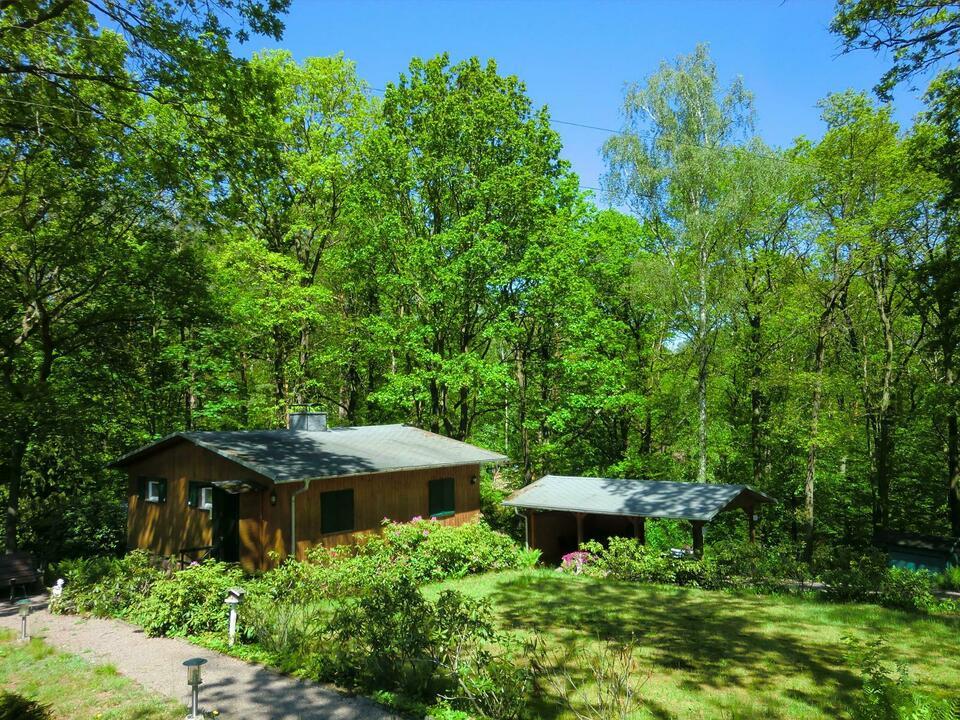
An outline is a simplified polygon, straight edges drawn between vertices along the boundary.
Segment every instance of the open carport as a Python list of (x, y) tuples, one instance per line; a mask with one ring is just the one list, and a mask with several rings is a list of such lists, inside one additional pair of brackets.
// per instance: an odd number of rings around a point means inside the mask
[(582, 542), (593, 539), (603, 541), (612, 536), (634, 537), (644, 543), (646, 518), (682, 519), (691, 522), (693, 550), (698, 555), (703, 552), (703, 526), (724, 511), (740, 509), (747, 513), (750, 541), (754, 541), (758, 505), (776, 502), (770, 496), (744, 485), (688, 483), (682, 482), (547, 475), (512, 494), (503, 504), (524, 512), (527, 520), (527, 545), (540, 549), (546, 562), (556, 562), (563, 554), (577, 549)]

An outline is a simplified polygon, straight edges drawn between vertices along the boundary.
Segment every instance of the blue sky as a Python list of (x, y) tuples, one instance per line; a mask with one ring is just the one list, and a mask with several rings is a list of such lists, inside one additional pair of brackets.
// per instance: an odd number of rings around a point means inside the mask
[[(641, 80), (656, 70), (660, 62), (691, 52), (698, 42), (707, 42), (724, 83), (739, 75), (756, 97), (757, 133), (773, 146), (787, 146), (798, 136), (818, 137), (822, 131), (816, 102), (832, 91), (872, 88), (887, 65), (885, 60), (866, 52), (840, 56), (838, 39), (827, 31), (835, 4), (826, 0), (695, 0), (616, 2), (578, 2), (535, 0), (460, 2), (434, 0), (354, 1), (292, 0), (283, 40), (272, 46), (288, 48), (297, 59), (340, 52), (357, 63), (359, 76), (376, 88), (398, 77), (413, 56), (430, 57), (446, 50), (454, 61), (474, 55), (496, 59), (502, 72), (519, 76), (536, 105), (548, 105), (553, 119), (619, 129), (619, 109), (625, 82)], [(608, 133), (556, 123), (564, 142), (564, 153), (585, 186), (597, 187), (604, 167), (598, 150)], [(918, 94), (905, 87), (895, 97), (897, 119), (906, 125), (919, 108)], [(265, 46), (262, 39), (255, 39), (242, 49), (244, 55)]]

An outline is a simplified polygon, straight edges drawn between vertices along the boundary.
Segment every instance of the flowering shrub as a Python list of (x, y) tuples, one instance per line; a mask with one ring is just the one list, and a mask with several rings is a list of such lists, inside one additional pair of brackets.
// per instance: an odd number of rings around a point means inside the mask
[(589, 566), (594, 559), (590, 552), (584, 551), (574, 551), (562, 556), (559, 570), (572, 573), (578, 575), (583, 573), (585, 567)]

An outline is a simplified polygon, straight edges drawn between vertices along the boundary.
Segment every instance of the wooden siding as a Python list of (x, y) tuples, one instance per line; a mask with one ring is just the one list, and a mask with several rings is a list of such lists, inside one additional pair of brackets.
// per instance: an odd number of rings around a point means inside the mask
[[(143, 459), (129, 467), (127, 544), (129, 548), (144, 548), (161, 555), (175, 555), (183, 548), (208, 545), (212, 543), (212, 525), (210, 511), (187, 507), (189, 482), (205, 482), (229, 480), (248, 480), (261, 484), (270, 484), (269, 480), (211, 452), (187, 442), (180, 442)], [(139, 477), (159, 477), (167, 480), (167, 495), (165, 503), (149, 503), (140, 498)], [(253, 493), (241, 498), (240, 519), (241, 553), (244, 547), (243, 539), (258, 531), (260, 524), (258, 516), (244, 516), (244, 499), (250, 495), (258, 497), (264, 493)]]
[[(239, 498), (240, 563), (248, 570), (266, 569), (274, 564), (270, 554), (283, 559), (290, 547), (290, 497), (305, 486), (302, 482), (274, 485), (267, 479), (209, 451), (184, 441), (161, 450), (129, 467), (128, 547), (148, 549), (160, 555), (175, 555), (181, 548), (208, 545), (212, 543), (212, 524), (209, 512), (187, 506), (189, 481), (250, 480), (268, 487), (263, 491), (243, 493)], [(311, 481), (308, 489), (297, 496), (297, 558), (303, 559), (307, 549), (316, 545), (331, 547), (352, 542), (355, 534), (379, 530), (384, 517), (406, 522), (416, 515), (427, 517), (429, 504), (429, 481), (452, 476), (455, 481), (455, 514), (440, 520), (444, 524), (461, 525), (479, 516), (479, 465), (354, 476), (343, 478)], [(324, 491), (354, 489), (355, 530), (323, 536), (320, 526), (320, 496)], [(161, 477), (167, 479), (167, 500), (163, 504), (148, 503), (140, 499), (138, 477)], [(270, 502), (272, 492), (276, 494), (276, 505)]]
[[(306, 549), (318, 545), (330, 547), (351, 542), (354, 534), (379, 530), (385, 516), (393, 520), (407, 521), (416, 516), (428, 517), (429, 481), (452, 476), (455, 481), (455, 514), (438, 521), (450, 525), (460, 525), (478, 518), (480, 505), (479, 488), (479, 466), (467, 466), (364, 475), (312, 481), (308, 490), (299, 494), (296, 499), (297, 558), (303, 560)], [(282, 556), (288, 552), (290, 540), (290, 495), (303, 488), (303, 482), (276, 485), (277, 505), (264, 514), (264, 557), (272, 550)], [(324, 491), (354, 489), (355, 530), (347, 532), (323, 535), (320, 526), (320, 496)]]

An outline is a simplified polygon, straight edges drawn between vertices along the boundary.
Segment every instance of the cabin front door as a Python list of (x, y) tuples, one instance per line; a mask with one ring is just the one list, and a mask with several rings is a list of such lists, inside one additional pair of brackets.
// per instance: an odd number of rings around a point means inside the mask
[(226, 562), (238, 562), (240, 549), (239, 536), (239, 495), (226, 492), (219, 488), (215, 488), (214, 492), (212, 512), (213, 538), (214, 544), (219, 552), (219, 560)]

